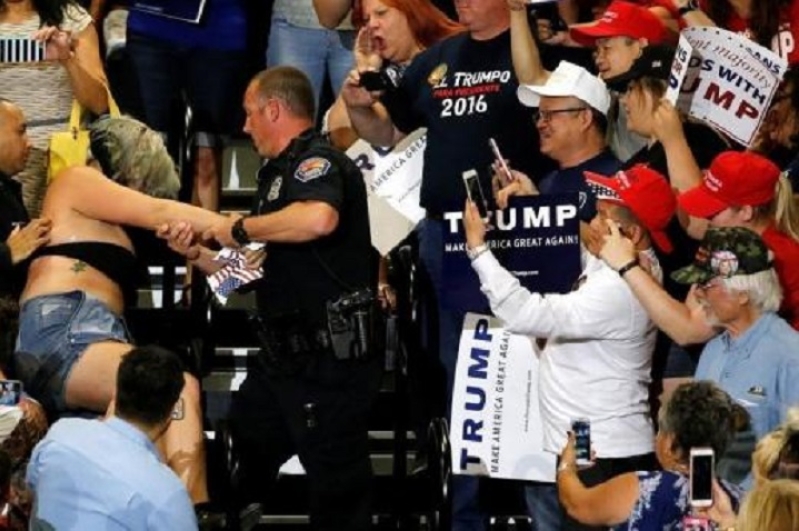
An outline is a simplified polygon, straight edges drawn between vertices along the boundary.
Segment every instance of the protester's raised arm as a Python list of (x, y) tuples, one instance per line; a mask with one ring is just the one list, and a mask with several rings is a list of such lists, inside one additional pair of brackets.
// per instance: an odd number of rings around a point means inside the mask
[(215, 212), (172, 200), (155, 198), (116, 183), (111, 180), (95, 169), (87, 167), (72, 167), (61, 172), (51, 185), (47, 195), (58, 194), (62, 199), (64, 206), (78, 212), (88, 218), (115, 224), (133, 226), (153, 230), (165, 223), (181, 220), (189, 222), (195, 232), (202, 233), (223, 217)]

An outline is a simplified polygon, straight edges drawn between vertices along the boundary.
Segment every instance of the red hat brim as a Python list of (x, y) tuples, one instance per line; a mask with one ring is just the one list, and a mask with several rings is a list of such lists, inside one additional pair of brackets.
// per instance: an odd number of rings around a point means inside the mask
[(703, 185), (700, 185), (677, 196), (677, 201), (680, 208), (690, 216), (697, 218), (708, 219), (712, 218), (720, 212), (728, 208), (730, 205), (723, 201), (710, 191)]

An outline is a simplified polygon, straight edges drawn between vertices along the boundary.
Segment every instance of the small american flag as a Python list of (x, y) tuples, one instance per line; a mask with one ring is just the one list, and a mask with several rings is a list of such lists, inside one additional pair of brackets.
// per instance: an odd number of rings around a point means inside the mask
[(246, 262), (243, 254), (236, 250), (225, 248), (215, 257), (215, 261), (225, 263), (221, 269), (213, 274), (207, 276), (208, 283), (217, 299), (222, 305), (226, 304), (227, 300), (231, 293), (242, 286), (263, 277), (263, 273), (261, 269), (250, 269), (245, 266)]

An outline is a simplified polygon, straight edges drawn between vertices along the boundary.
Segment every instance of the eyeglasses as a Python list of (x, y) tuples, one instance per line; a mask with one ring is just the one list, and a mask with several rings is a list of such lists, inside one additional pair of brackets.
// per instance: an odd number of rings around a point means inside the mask
[(572, 112), (576, 112), (584, 110), (589, 107), (583, 106), (579, 107), (551, 110), (539, 110), (534, 112), (533, 117), (534, 122), (542, 121), (545, 123), (549, 123), (554, 115), (559, 113)]

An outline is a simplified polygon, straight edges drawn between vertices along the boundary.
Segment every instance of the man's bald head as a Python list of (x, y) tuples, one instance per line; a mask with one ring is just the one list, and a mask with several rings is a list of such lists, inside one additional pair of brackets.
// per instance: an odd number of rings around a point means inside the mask
[(22, 171), (25, 167), (31, 147), (27, 134), (27, 126), (23, 112), (17, 105), (8, 100), (0, 98), (0, 172), (8, 176), (12, 176)]

